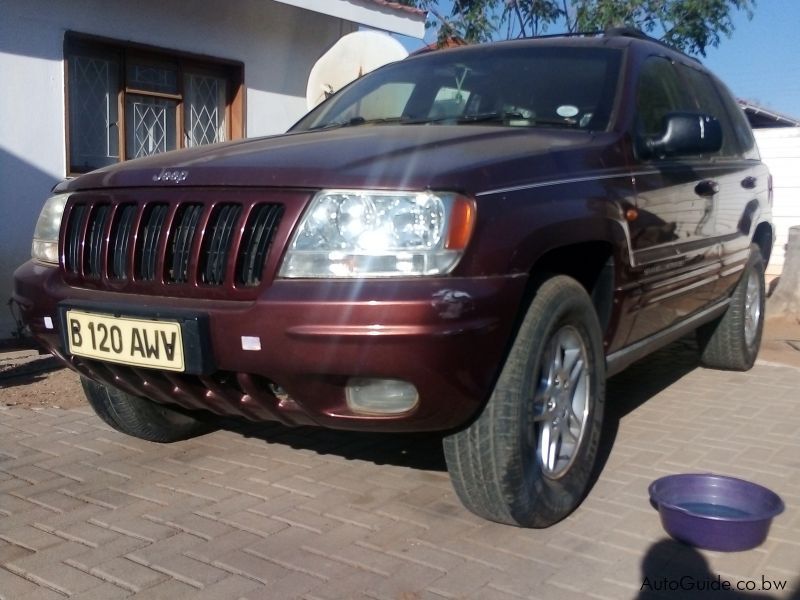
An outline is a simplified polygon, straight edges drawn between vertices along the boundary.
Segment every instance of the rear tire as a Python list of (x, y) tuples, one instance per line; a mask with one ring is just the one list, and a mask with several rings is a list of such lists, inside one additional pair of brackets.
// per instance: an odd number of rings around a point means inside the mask
[(99, 417), (107, 424), (118, 431), (148, 441), (167, 443), (182, 440), (201, 435), (213, 430), (213, 426), (191, 415), (165, 405), (159, 404), (148, 399), (132, 395), (115, 388), (99, 383), (85, 377), (81, 377), (81, 382), (88, 401)]
[(538, 289), (522, 323), (491, 397), (478, 418), (467, 428), (444, 439), (444, 453), (453, 485), (463, 504), (475, 514), (496, 522), (526, 527), (547, 527), (564, 518), (578, 506), (587, 492), (597, 455), (601, 431), (605, 386), (605, 363), (600, 325), (590, 297), (578, 282), (566, 276), (554, 276), (544, 281)]
[(729, 305), (724, 315), (718, 319), (699, 328), (697, 332), (697, 338), (701, 353), (701, 363), (706, 367), (726, 370), (747, 371), (753, 366), (759, 350), (764, 324), (765, 302), (764, 262), (759, 247), (753, 243), (748, 263), (734, 291)]

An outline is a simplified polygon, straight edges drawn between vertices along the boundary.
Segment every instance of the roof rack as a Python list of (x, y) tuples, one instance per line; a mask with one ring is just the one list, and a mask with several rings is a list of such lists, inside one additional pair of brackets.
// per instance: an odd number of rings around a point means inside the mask
[(576, 37), (581, 37), (596, 36), (603, 35), (605, 32), (598, 30), (591, 31), (567, 32), (553, 34), (549, 34), (532, 36), (527, 39), (546, 39), (553, 38)]
[(603, 33), (606, 37), (622, 37), (638, 39), (648, 41), (659, 45), (663, 47), (679, 53), (696, 62), (702, 64), (698, 58), (687, 54), (679, 49), (663, 41), (648, 35), (635, 27), (625, 26), (620, 27), (611, 27), (606, 29)]
[(621, 26), (617, 27), (609, 27), (603, 32), (606, 37), (627, 37), (645, 40), (663, 44), (661, 41), (648, 35), (640, 30), (630, 26)]
[(604, 30), (569, 32), (533, 36), (532, 39), (562, 38), (565, 37), (585, 37), (596, 36), (633, 38), (648, 41), (662, 46), (677, 52), (681, 52), (680, 50), (659, 39), (655, 38), (632, 26), (616, 26), (614, 27), (609, 27)]

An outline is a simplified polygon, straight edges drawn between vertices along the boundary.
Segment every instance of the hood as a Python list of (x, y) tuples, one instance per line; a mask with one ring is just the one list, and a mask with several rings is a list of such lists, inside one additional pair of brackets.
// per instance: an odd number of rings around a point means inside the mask
[(231, 142), (171, 152), (118, 164), (89, 173), (68, 182), (65, 190), (132, 187), (241, 186), (315, 189), (326, 188), (425, 189), (448, 190), (471, 194), (551, 177), (556, 173), (561, 177), (608, 167), (602, 157), (615, 136), (575, 130), (519, 128), (478, 125), (451, 126), (437, 125), (362, 125), (331, 130), (292, 133), (270, 137)]

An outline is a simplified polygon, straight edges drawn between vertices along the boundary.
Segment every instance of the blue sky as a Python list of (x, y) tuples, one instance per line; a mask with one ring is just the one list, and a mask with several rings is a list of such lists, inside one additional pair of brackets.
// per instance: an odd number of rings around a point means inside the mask
[(720, 77), (739, 98), (750, 100), (763, 106), (800, 119), (800, 0), (758, 0), (752, 21), (748, 21), (742, 12), (735, 16), (735, 31), (730, 39), (723, 38), (718, 49), (709, 49), (703, 63)]
[[(738, 98), (749, 100), (766, 108), (800, 119), (800, 0), (757, 0), (752, 21), (748, 21), (745, 12), (734, 12), (735, 29), (731, 38), (723, 37), (719, 47), (707, 49), (707, 56), (701, 59), (703, 63), (723, 80)], [(422, 45), (418, 40), (403, 40), (407, 47), (414, 49)], [(433, 38), (433, 33), (429, 29), (428, 36), (430, 42)], [(552, 33), (559, 32), (553, 28)]]

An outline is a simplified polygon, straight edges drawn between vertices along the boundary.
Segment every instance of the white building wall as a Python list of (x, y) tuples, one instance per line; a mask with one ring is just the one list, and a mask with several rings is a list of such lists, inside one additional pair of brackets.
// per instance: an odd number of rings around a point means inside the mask
[(788, 229), (792, 226), (800, 225), (800, 127), (790, 127), (788, 128), (772, 128), (755, 130), (754, 134), (763, 160), (768, 166), (773, 177), (774, 193), (773, 215), (776, 237), (771, 259), (767, 269), (767, 275), (779, 275), (783, 269), (785, 246), (788, 236)]
[(15, 323), (6, 305), (12, 293), (12, 275), (15, 267), (28, 259), (32, 232), (42, 203), (52, 186), (66, 176), (65, 113), (63, 47), (66, 30), (243, 62), (246, 91), (246, 133), (248, 137), (279, 133), (285, 130), (305, 112), (306, 81), (314, 61), (340, 37), (358, 28), (353, 23), (272, 1), (258, 0), (192, 0), (142, 0), (135, 2), (111, 0), (2, 0), (0, 13), (0, 340), (10, 338)]

